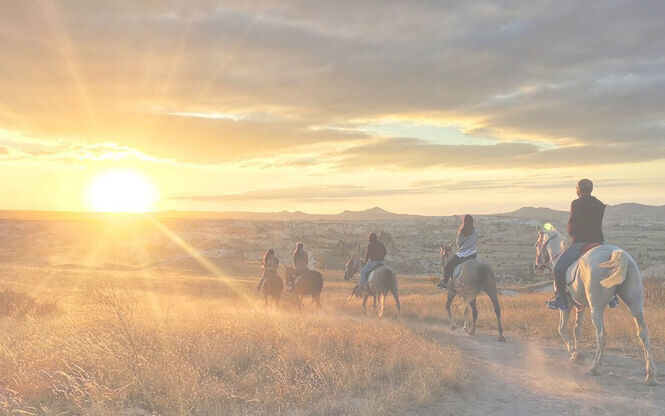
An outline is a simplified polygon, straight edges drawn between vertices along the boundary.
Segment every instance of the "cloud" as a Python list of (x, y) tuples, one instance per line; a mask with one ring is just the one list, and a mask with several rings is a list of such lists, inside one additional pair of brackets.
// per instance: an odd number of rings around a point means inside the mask
[(194, 195), (174, 196), (170, 199), (197, 202), (220, 202), (243, 201), (272, 200), (284, 200), (319, 201), (371, 197), (409, 193), (413, 192), (416, 190), (398, 189), (372, 189), (360, 186), (338, 185), (324, 185), (322, 186), (307, 186), (284, 188), (278, 188), (260, 189), (237, 193), (233, 193), (214, 195)]
[[(56, 3), (13, 2), (4, 8), (0, 21), (0, 72), (0, 126), (49, 140), (76, 140), (89, 144), (111, 142), (157, 157), (197, 163), (223, 163), (261, 156), (308, 151), (322, 143), (352, 145), (368, 136), (364, 131), (311, 130), (311, 126), (337, 126), (354, 119), (380, 118), (387, 115), (444, 113), (477, 121), (466, 135), (491, 137), (503, 143), (481, 147), (461, 137), (457, 146), (396, 138), (374, 140), (344, 152), (343, 165), (372, 160), (379, 166), (399, 166), (411, 169), (430, 166), (503, 167), (637, 162), (665, 157), (660, 149), (665, 143), (665, 79), (662, 75), (665, 2), (656, 1), (579, 2), (568, 0), (558, 2), (536, 1), (507, 8), (490, 1), (470, 2), (331, 2), (271, 1), (258, 3), (198, 1), (150, 2), (119, 1), (93, 5), (70, 0)], [(172, 114), (250, 114), (249, 118), (181, 117)], [(287, 109), (288, 117), (257, 118), (255, 108), (279, 113)], [(540, 141), (554, 147), (543, 150)]]
[(388, 168), (393, 167), (414, 170), (436, 167), (449, 167), (482, 169), (525, 168), (534, 169), (608, 164), (656, 160), (665, 158), (665, 150), (664, 146), (645, 144), (622, 144), (567, 146), (544, 148), (528, 143), (500, 143), (492, 145), (440, 145), (416, 139), (404, 138), (378, 138), (343, 150), (338, 165), (345, 169), (355, 169), (361, 167)]

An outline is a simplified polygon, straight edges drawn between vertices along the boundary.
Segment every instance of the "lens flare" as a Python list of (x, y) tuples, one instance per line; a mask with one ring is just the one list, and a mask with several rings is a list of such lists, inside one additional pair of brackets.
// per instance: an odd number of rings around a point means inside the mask
[(93, 211), (104, 212), (147, 212), (151, 210), (155, 201), (157, 200), (157, 194), (149, 179), (141, 173), (131, 170), (118, 170), (103, 173), (94, 178), (91, 182), (88, 191), (88, 204)]

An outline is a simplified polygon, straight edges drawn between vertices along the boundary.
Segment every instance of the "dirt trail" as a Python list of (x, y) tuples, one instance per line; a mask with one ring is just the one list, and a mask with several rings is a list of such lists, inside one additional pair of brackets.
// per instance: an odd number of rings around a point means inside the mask
[[(507, 343), (498, 343), (493, 334), (479, 333), (474, 337), (470, 337), (460, 331), (452, 332), (442, 325), (421, 324), (413, 322), (410, 326), (424, 330), (427, 335), (435, 340), (458, 346), (463, 353), (468, 375), (468, 385), (449, 398), (425, 407), (410, 410), (409, 415), (614, 415), (665, 415), (665, 383), (651, 388), (643, 383), (645, 369), (641, 357), (628, 356), (606, 351), (599, 376), (593, 377), (588, 370), (593, 357), (593, 351), (583, 351), (584, 359), (580, 364), (571, 362), (563, 346), (524, 341), (507, 335)], [(664, 374), (658, 380), (665, 381)], [(665, 369), (661, 362), (659, 368)]]

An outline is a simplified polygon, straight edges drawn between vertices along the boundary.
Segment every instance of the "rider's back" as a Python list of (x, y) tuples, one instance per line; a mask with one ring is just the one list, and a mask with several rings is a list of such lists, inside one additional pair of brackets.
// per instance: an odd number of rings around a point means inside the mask
[(604, 243), (604, 238), (602, 228), (602, 222), (606, 205), (592, 195), (587, 195), (574, 200), (571, 204), (571, 213), (567, 228), (567, 231), (573, 242), (591, 242)]
[(372, 241), (367, 245), (366, 254), (366, 259), (370, 261), (385, 261), (386, 249), (383, 243), (377, 240), (376, 241)]

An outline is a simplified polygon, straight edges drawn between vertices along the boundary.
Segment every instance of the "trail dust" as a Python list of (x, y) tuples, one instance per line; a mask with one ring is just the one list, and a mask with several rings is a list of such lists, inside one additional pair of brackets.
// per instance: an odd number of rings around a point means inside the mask
[[(473, 338), (458, 330), (453, 332), (445, 326), (409, 321), (408, 325), (423, 332), (426, 336), (438, 342), (455, 345), (462, 351), (468, 379), (465, 387), (459, 390), (458, 395), (408, 411), (408, 416), (445, 415), (640, 415), (648, 416), (665, 415), (665, 384), (650, 387), (643, 383), (645, 372), (644, 363), (641, 356), (630, 356), (606, 351), (598, 376), (592, 376), (588, 369), (593, 358), (594, 350), (582, 351), (583, 361), (577, 363), (571, 362), (564, 346), (520, 340), (508, 335), (505, 343), (497, 342), (494, 334), (478, 333)], [(659, 368), (665, 370), (665, 365), (661, 362)]]

